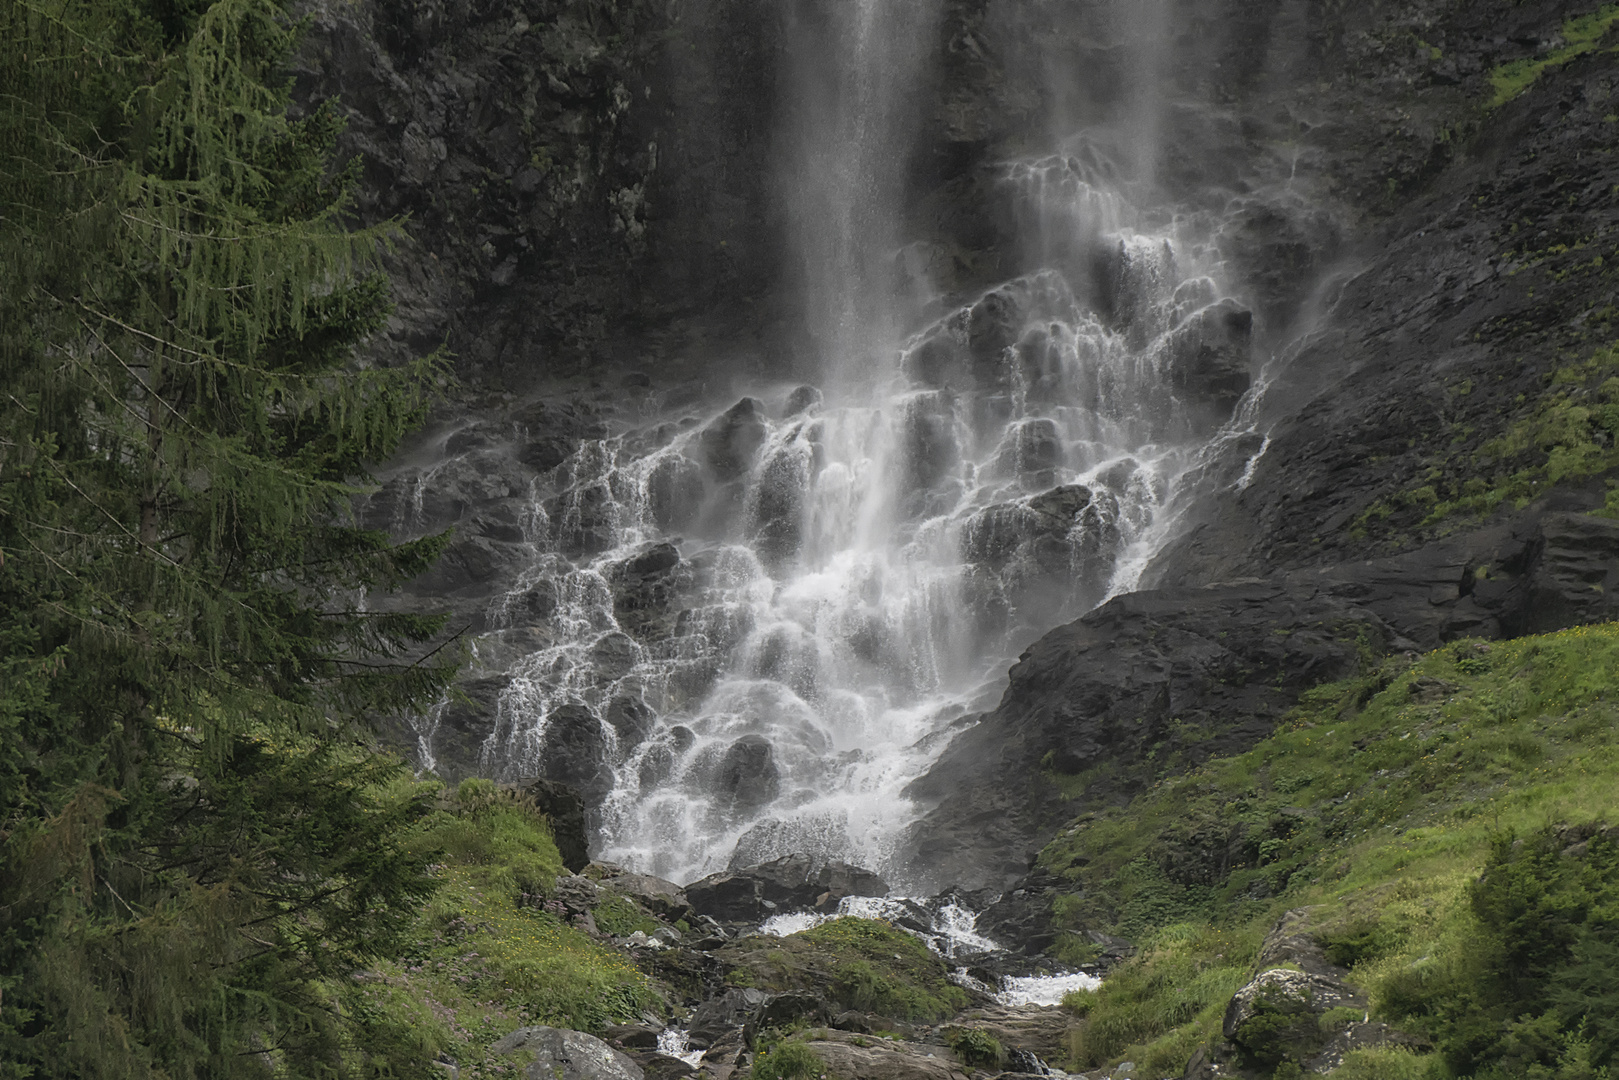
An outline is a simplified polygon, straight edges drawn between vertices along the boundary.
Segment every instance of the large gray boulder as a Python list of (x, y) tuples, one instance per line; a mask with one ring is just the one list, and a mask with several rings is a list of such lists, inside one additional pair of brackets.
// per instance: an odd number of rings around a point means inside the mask
[(696, 912), (723, 922), (756, 922), (772, 915), (797, 910), (834, 910), (845, 896), (887, 896), (889, 887), (876, 873), (838, 861), (818, 864), (805, 855), (789, 855), (760, 865), (716, 873), (686, 886), (685, 893)]
[(581, 1032), (542, 1026), (519, 1028), (494, 1044), (491, 1051), (500, 1056), (520, 1050), (532, 1051), (534, 1058), (527, 1071), (530, 1080), (643, 1080), (644, 1073), (634, 1060), (599, 1039)]

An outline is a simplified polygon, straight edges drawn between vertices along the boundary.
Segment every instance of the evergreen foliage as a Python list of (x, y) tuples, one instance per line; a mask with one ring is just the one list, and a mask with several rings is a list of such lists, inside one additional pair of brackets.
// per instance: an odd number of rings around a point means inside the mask
[(390, 230), (346, 227), (349, 171), (330, 167), (338, 121), (329, 106), (289, 119), (286, 63), (298, 29), (273, 0), (0, 0), (0, 452), (0, 1076), (335, 1076), (348, 1024), (320, 983), (389, 948), (431, 886), (428, 852), (406, 843), (427, 797), (399, 785), (400, 765), (353, 749), (368, 714), (424, 703), (441, 693), (454, 667), (429, 649), (441, 619), (366, 611), (363, 597), (420, 573), (437, 555), (444, 537), (400, 545), (357, 525), (348, 509), (366, 474), (419, 421), (444, 375), (438, 357), (386, 371), (355, 362), (354, 347), (387, 316), (387, 289), (374, 261)]

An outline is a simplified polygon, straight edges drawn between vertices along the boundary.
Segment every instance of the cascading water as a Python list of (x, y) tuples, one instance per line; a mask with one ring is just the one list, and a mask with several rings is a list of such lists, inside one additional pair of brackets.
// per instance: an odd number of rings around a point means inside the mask
[(793, 852), (856, 862), (904, 883), (906, 853), (894, 847), (915, 814), (903, 791), (937, 757), (961, 720), (992, 701), (1012, 657), (1036, 635), (1134, 583), (1176, 485), (1248, 389), (1249, 314), (1226, 296), (1208, 231), (1145, 207), (1141, 153), (1110, 150), (1105, 131), (1082, 134), (1060, 151), (1005, 163), (999, 183), (1037, 268), (959, 303), (943, 303), (930, 281), (901, 282), (898, 228), (906, 102), (936, 15), (929, 0), (790, 6), (800, 98), (788, 163), (808, 321), (820, 351), (820, 386), (770, 386), (703, 416), (672, 409), (645, 426), (586, 443), (536, 485), (522, 527), (536, 558), (490, 615), (496, 626), (531, 618), (541, 595), (546, 643), (516, 663), (482, 754), (484, 771), (507, 780), (543, 774), (575, 784), (592, 803), (598, 856), (679, 881)]

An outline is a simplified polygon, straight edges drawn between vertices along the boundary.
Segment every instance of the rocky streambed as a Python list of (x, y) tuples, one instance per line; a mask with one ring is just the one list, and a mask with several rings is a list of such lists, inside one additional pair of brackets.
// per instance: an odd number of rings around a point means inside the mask
[[(554, 892), (533, 902), (624, 954), (640, 970), (650, 974), (670, 1009), (666, 1020), (645, 1012), (639, 1022), (609, 1026), (597, 1036), (542, 1027), (521, 1028), (496, 1045), (496, 1052), (531, 1051), (530, 1076), (617, 1080), (696, 1076), (722, 1080), (746, 1070), (785, 1039), (802, 1046), (824, 1063), (826, 1074), (860, 1080), (917, 1076), (954, 1080), (997, 1075), (1058, 1075), (1079, 1017), (1058, 1005), (1063, 992), (1096, 987), (1100, 973), (1130, 952), (1127, 943), (1097, 935), (1102, 948), (1088, 971), (1065, 971), (1038, 955), (1041, 939), (1022, 939), (1021, 897), (952, 892), (928, 899), (894, 897), (876, 874), (842, 863), (816, 864), (804, 856), (790, 856), (754, 867), (715, 874), (685, 886), (596, 861), (558, 878)], [(988, 930), (1007, 935), (1006, 944), (986, 936)]]

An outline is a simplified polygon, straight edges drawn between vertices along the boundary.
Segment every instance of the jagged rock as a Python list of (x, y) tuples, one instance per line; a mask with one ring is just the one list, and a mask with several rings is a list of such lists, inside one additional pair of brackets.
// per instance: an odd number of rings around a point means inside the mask
[(755, 1045), (758, 1034), (774, 1029), (789, 1029), (800, 1022), (817, 1023), (827, 1023), (831, 1016), (830, 1006), (814, 993), (794, 992), (773, 995), (759, 1006), (744, 1029), (744, 1039), (749, 1046)]
[(731, 1033), (740, 1038), (741, 1032), (771, 995), (752, 987), (731, 989), (720, 996), (703, 1002), (693, 1014), (687, 1032), (689, 1045), (696, 1049), (708, 1049)]
[(512, 421), (524, 438), (518, 449), (518, 461), (543, 472), (555, 468), (573, 454), (580, 440), (605, 438), (606, 429), (600, 418), (587, 412), (574, 402), (541, 399), (513, 414)]
[(1082, 485), (1062, 485), (1023, 501), (991, 505), (973, 515), (962, 531), (963, 554), (972, 563), (998, 572), (1020, 558), (1035, 572), (1073, 574), (1080, 565), (1088, 563), (1091, 576), (1096, 576), (1116, 545), (1118, 509), (1116, 497), (1106, 490), (1097, 491)]
[(634, 1060), (595, 1037), (576, 1031), (537, 1026), (521, 1028), (507, 1035), (492, 1046), (491, 1052), (497, 1055), (510, 1054), (520, 1049), (532, 1052), (535, 1058), (526, 1071), (531, 1080), (643, 1080), (643, 1071)]
[(1508, 620), (1511, 631), (1522, 634), (1546, 632), (1568, 626), (1619, 618), (1619, 521), (1579, 514), (1550, 513), (1541, 519), (1539, 541), (1531, 546), (1531, 566), (1527, 594), (1521, 606), (1522, 616)]
[(483, 745), (495, 729), (497, 704), (500, 696), (511, 683), (510, 675), (461, 680), (455, 685), (456, 695), (440, 708), (430, 735), (436, 773), (452, 785), (467, 777), (479, 775)]
[(644, 640), (668, 636), (673, 631), (674, 603), (690, 575), (682, 570), (679, 552), (672, 543), (664, 542), (650, 545), (635, 555), (614, 567), (608, 574), (613, 588), (614, 615), (620, 625), (629, 633)]
[(820, 390), (812, 386), (798, 386), (789, 394), (784, 407), (784, 416), (790, 418), (814, 409), (822, 403), (823, 396)]
[(1005, 948), (1031, 956), (1043, 953), (1055, 943), (1058, 934), (1052, 919), (1051, 906), (1063, 883), (1047, 871), (1036, 869), (1013, 884), (991, 904), (980, 911), (975, 925), (977, 931)]
[(1172, 332), (1168, 346), (1168, 372), (1172, 387), (1195, 404), (1205, 406), (1214, 417), (1224, 420), (1250, 385), (1250, 360), (1253, 314), (1228, 298), (1200, 311)]
[(577, 789), (561, 782), (541, 778), (530, 782), (526, 790), (534, 800), (537, 808), (547, 816), (564, 867), (576, 875), (589, 864), (584, 798)]
[(617, 734), (619, 754), (624, 756), (647, 740), (655, 729), (657, 722), (656, 714), (639, 698), (620, 694), (610, 701), (605, 710), (605, 718)]
[(576, 873), (567, 875), (559, 875), (556, 882), (553, 898), (562, 905), (570, 916), (589, 912), (599, 904), (603, 897), (602, 890), (596, 881), (591, 878)]

